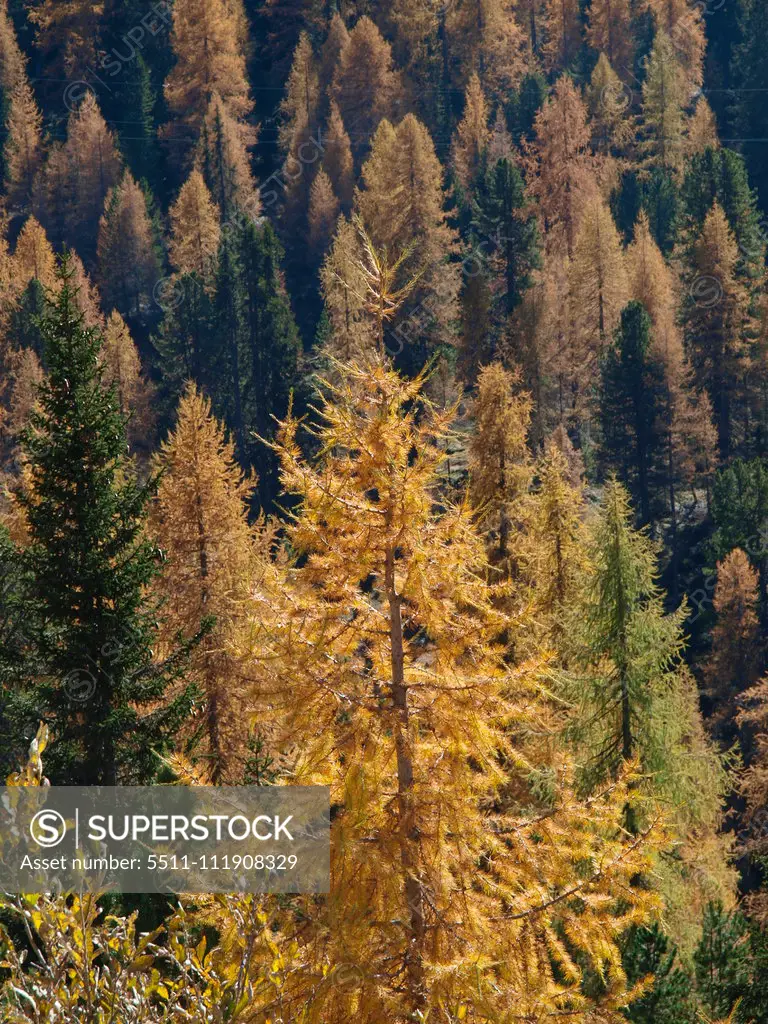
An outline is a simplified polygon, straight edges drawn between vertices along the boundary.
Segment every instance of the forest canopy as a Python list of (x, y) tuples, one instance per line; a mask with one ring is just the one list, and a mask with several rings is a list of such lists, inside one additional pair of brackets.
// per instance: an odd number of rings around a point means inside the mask
[(332, 884), (327, 895), (0, 894), (0, 1019), (11, 1024), (438, 1024), (696, 1024), (768, 1024), (768, 303), (766, 299), (768, 8), (761, 0), (385, 0), (0, 0), (0, 776), (11, 786), (329, 786)]

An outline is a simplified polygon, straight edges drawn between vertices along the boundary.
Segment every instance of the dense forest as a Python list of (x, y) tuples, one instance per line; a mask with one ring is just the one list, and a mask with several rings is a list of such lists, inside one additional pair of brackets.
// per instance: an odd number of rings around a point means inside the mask
[(768, 129), (768, 3), (755, 0), (0, 0), (0, 774), (11, 785), (325, 785), (331, 790), (331, 893), (320, 895), (202, 897), (33, 895), (0, 897), (0, 1017), (4, 1024), (427, 1024), (768, 1022)]

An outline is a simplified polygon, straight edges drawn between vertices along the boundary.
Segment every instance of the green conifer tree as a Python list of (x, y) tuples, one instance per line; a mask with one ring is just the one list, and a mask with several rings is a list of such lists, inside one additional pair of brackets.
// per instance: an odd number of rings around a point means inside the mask
[(262, 504), (269, 506), (279, 491), (275, 457), (259, 438), (271, 438), (274, 433), (275, 417), (282, 418), (287, 413), (291, 390), (296, 380), (299, 345), (298, 333), (281, 275), (282, 248), (271, 224), (260, 226), (248, 220), (224, 239), (221, 247), (214, 310), (216, 326), (205, 355), (211, 381), (211, 395), (216, 415), (226, 420), (234, 432), (238, 456), (245, 467), (256, 467), (259, 479), (258, 494)]
[(715, 201), (722, 207), (738, 245), (740, 257), (739, 268), (742, 274), (750, 278), (757, 278), (763, 270), (765, 255), (765, 243), (755, 191), (751, 190), (744, 157), (728, 148), (709, 148), (702, 153), (696, 154), (687, 160), (686, 173), (679, 192), (685, 213), (685, 226), (692, 235), (699, 234)]
[(489, 170), (477, 201), (473, 226), (478, 239), (485, 242), (484, 252), (489, 254), (494, 263), (498, 263), (500, 274), (504, 282), (503, 300), (505, 313), (509, 315), (518, 305), (526, 288), (530, 285), (532, 271), (541, 266), (538, 229), (536, 216), (526, 198), (524, 181), (517, 167), (509, 159), (501, 158)]
[(641, 523), (648, 524), (652, 517), (652, 489), (655, 460), (663, 455), (663, 439), (659, 430), (663, 380), (663, 369), (651, 355), (651, 319), (641, 302), (632, 301), (624, 309), (614, 343), (608, 351), (601, 367), (600, 413), (602, 438), (601, 456), (604, 467), (615, 472), (628, 488), (638, 506)]
[[(587, 546), (588, 565), (581, 597), (572, 604), (569, 634), (572, 640), (573, 694), (577, 709), (570, 728), (575, 741), (585, 755), (584, 782), (589, 786), (616, 774), (626, 762), (636, 762), (650, 792), (670, 803), (683, 833), (692, 821), (716, 828), (726, 775), (721, 760), (704, 737), (694, 683), (682, 660), (684, 607), (669, 615), (664, 610), (664, 595), (657, 583), (656, 548), (646, 533), (632, 528), (633, 513), (627, 491), (614, 479), (606, 487), (603, 502)], [(633, 830), (639, 823), (628, 813), (627, 826)]]
[[(709, 903), (705, 909), (702, 925), (702, 937), (693, 955), (698, 997), (712, 1019), (727, 1018), (751, 988), (751, 948), (748, 922), (740, 911), (728, 911), (719, 903)], [(747, 1019), (742, 1012), (735, 1019), (741, 1024)]]
[[(188, 643), (181, 644), (161, 665), (153, 657), (158, 609), (146, 600), (146, 589), (159, 570), (158, 554), (143, 533), (150, 487), (138, 485), (126, 452), (125, 423), (114, 388), (104, 388), (99, 360), (100, 334), (84, 326), (71, 282), (72, 271), (66, 258), (59, 272), (60, 292), (41, 320), (48, 374), (40, 390), (40, 411), (34, 413), (21, 445), (29, 468), (18, 499), (27, 521), (28, 541), (21, 554), (26, 606), (35, 625), (35, 658), (42, 672), (26, 680), (55, 739), (46, 768), (56, 784), (133, 784), (150, 782), (158, 768), (157, 757), (192, 706), (192, 693), (177, 684), (183, 671)], [(177, 696), (167, 699), (169, 685), (176, 684)]]
[(632, 929), (625, 940), (622, 961), (630, 984), (635, 984), (653, 977), (652, 982), (639, 998), (631, 1003), (624, 1011), (624, 1016), (633, 1024), (697, 1024), (700, 1020), (692, 987), (692, 979), (688, 971), (681, 966), (676, 949), (669, 937), (657, 923), (652, 926)]

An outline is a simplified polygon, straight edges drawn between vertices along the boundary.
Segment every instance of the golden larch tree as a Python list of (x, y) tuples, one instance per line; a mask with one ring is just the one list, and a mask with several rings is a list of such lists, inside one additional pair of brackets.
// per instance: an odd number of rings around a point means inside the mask
[(8, 11), (7, 0), (0, 0), (0, 88), (8, 95), (27, 82), (26, 67), (26, 59), (18, 44), (13, 22)]
[[(621, 786), (592, 803), (578, 804), (563, 781), (554, 802), (537, 807), (526, 785), (533, 765), (512, 736), (547, 728), (548, 713), (530, 664), (509, 665), (499, 636), (515, 627), (496, 606), (482, 539), (469, 504), (435, 503), (453, 408), (439, 413), (422, 394), (423, 379), (404, 380), (384, 367), (341, 366), (320, 419), (317, 465), (301, 456), (294, 419), (284, 423), (278, 443), (284, 489), (298, 500), (287, 530), (290, 547), (302, 560), (286, 570), (282, 600), (261, 588), (251, 601), (252, 637), (242, 642), (255, 678), (255, 712), (275, 722), (274, 748), (290, 753), (292, 782), (330, 785), (334, 813), (331, 831), (332, 890), (322, 903), (308, 897), (298, 941), (312, 970), (294, 972), (285, 996), (292, 1001), (312, 991), (314, 1019), (329, 1024), (425, 1018), (442, 1008), (459, 1021), (569, 1015), (581, 1022), (589, 1004), (579, 993), (580, 961), (605, 965), (606, 1008), (619, 1005), (627, 990), (615, 937), (632, 921), (643, 921), (657, 900), (632, 878), (645, 872), (655, 827), (631, 840), (618, 827), (627, 790)], [(355, 983), (316, 985), (319, 964), (331, 979), (343, 964)], [(564, 781), (568, 770), (559, 762), (552, 777)]]
[(634, 231), (634, 236), (626, 252), (626, 262), (629, 285), (629, 298), (642, 302), (653, 323), (653, 343), (662, 353), (680, 343), (680, 333), (676, 320), (679, 301), (679, 285), (672, 270), (665, 260), (652, 234), (647, 213), (641, 209)]
[(54, 253), (43, 228), (33, 215), (26, 220), (17, 240), (13, 258), (13, 269), (16, 286), (21, 291), (32, 278), (36, 278), (45, 287), (51, 289), (56, 288), (56, 262)]
[(474, 504), (481, 512), (497, 539), (498, 559), (503, 560), (508, 557), (516, 507), (527, 493), (532, 477), (532, 462), (527, 444), (532, 407), (530, 396), (520, 390), (520, 378), (497, 362), (481, 368), (477, 383), (477, 394), (473, 407), (474, 432), (471, 438), (469, 467), (472, 485), (471, 490)]
[(686, 155), (695, 155), (701, 153), (710, 148), (716, 149), (721, 148), (715, 116), (703, 93), (698, 97), (693, 114), (687, 119), (686, 126), (685, 151)]
[(331, 101), (328, 122), (323, 139), (324, 152), (322, 165), (329, 177), (344, 212), (348, 214), (352, 205), (355, 179), (353, 159), (350, 138), (346, 130), (336, 101)]
[(738, 276), (739, 249), (723, 208), (715, 201), (692, 248), (688, 273), (689, 291), (684, 312), (687, 343), (697, 387), (706, 390), (711, 400), (718, 437), (721, 458), (728, 459), (732, 448), (736, 398), (740, 392), (743, 370), (746, 364), (746, 348), (745, 333), (749, 323), (748, 295)]
[(489, 115), (479, 76), (473, 72), (466, 89), (464, 113), (454, 135), (452, 146), (452, 161), (456, 177), (466, 190), (479, 170), (489, 137), (488, 121)]
[(706, 394), (696, 392), (690, 367), (686, 359), (681, 328), (678, 323), (679, 283), (653, 238), (645, 211), (641, 211), (634, 230), (634, 237), (626, 252), (630, 299), (642, 302), (652, 321), (651, 354), (663, 373), (662, 388), (659, 395), (660, 415), (657, 427), (663, 435), (665, 444), (665, 472), (673, 546), (671, 591), (676, 598), (677, 570), (678, 491), (682, 487), (694, 487), (700, 481), (708, 482), (714, 467), (716, 440), (711, 420), (711, 407)]
[[(537, 467), (539, 486), (532, 500), (532, 507), (529, 514), (530, 542), (526, 572), (538, 611), (535, 621), (544, 623), (544, 637), (551, 643), (557, 644), (565, 627), (564, 610), (573, 599), (587, 565), (587, 559), (583, 529), (584, 501), (578, 477), (575, 481), (572, 467), (558, 440), (554, 437), (548, 443)], [(573, 457), (574, 451), (567, 434), (561, 427), (560, 431)]]
[(5, 183), (9, 198), (12, 202), (26, 205), (31, 198), (34, 180), (42, 162), (42, 117), (29, 84), (24, 82), (10, 94), (10, 103), (6, 124), (7, 134), (3, 151), (5, 170)]
[(181, 122), (183, 134), (197, 134), (214, 95), (219, 95), (228, 113), (237, 118), (245, 117), (252, 109), (243, 53), (239, 43), (237, 15), (226, 0), (176, 0), (173, 6), (173, 24), (171, 41), (176, 62), (165, 83), (164, 91), (169, 110)]
[(452, 73), (455, 86), (465, 88), (473, 69), (477, 69), (487, 97), (498, 102), (511, 91), (518, 88), (527, 68), (529, 46), (527, 33), (521, 27), (515, 16), (516, 4), (511, 0), (457, 0), (445, 10), (445, 33)]
[(331, 20), (326, 38), (322, 46), (320, 55), (319, 78), (321, 91), (325, 96), (330, 92), (333, 80), (342, 52), (349, 43), (349, 33), (343, 20), (339, 13), (335, 11)]
[(367, 282), (360, 246), (359, 233), (351, 221), (342, 215), (338, 222), (332, 246), (324, 261), (320, 276), (323, 299), (332, 330), (327, 345), (332, 355), (347, 361), (354, 360), (362, 362), (373, 350), (375, 343), (371, 320), (366, 308)]
[(443, 170), (427, 128), (413, 115), (409, 113), (395, 129), (388, 121), (382, 121), (374, 137), (369, 158), (365, 163), (362, 174), (364, 188), (357, 193), (356, 207), (375, 248), (385, 254), (391, 264), (405, 256), (403, 269), (406, 274), (419, 274), (420, 278), (410, 297), (409, 308), (426, 303), (424, 309), (429, 309), (429, 322), (424, 325), (424, 335), (432, 335), (443, 330), (455, 314), (459, 286), (458, 267), (447, 262), (457, 243), (457, 233), (449, 223), (444, 209)]
[(37, 26), (36, 45), (46, 59), (48, 76), (60, 76), (71, 80), (84, 79), (88, 73), (99, 61), (97, 50), (100, 22), (103, 6), (88, 0), (44, 0), (30, 9), (29, 18)]
[(61, 204), (68, 239), (78, 242), (77, 249), (87, 260), (94, 252), (98, 224), (109, 192), (119, 181), (122, 171), (122, 164), (113, 134), (108, 128), (93, 93), (88, 92), (68, 120), (67, 139), (64, 150), (66, 165), (66, 175), (54, 179), (65, 188), (63, 193), (53, 197), (54, 205)]
[(324, 255), (333, 237), (339, 215), (340, 205), (334, 191), (330, 178), (326, 172), (321, 168), (316, 175), (311, 187), (308, 217), (308, 240), (312, 254), (319, 261)]
[(643, 151), (664, 166), (675, 170), (681, 165), (684, 148), (684, 132), (685, 124), (683, 108), (687, 101), (686, 83), (684, 74), (670, 40), (664, 31), (658, 31), (646, 66), (646, 78), (643, 84), (642, 124), (644, 133)]
[(106, 201), (104, 212), (100, 220), (97, 250), (100, 288), (107, 308), (116, 307), (125, 315), (137, 314), (148, 300), (159, 274), (159, 269), (145, 195), (131, 174), (126, 170), (121, 181), (111, 192)]
[(350, 137), (354, 156), (358, 160), (365, 154), (372, 136), (382, 118), (393, 118), (402, 99), (402, 86), (399, 75), (394, 69), (391, 47), (377, 27), (368, 17), (363, 16), (355, 25), (349, 36), (349, 40), (340, 53), (332, 84), (332, 97), (337, 102), (343, 122)]
[(70, 255), (71, 285), (75, 293), (75, 303), (83, 316), (86, 326), (100, 329), (104, 327), (104, 318), (101, 306), (101, 298), (98, 290), (92, 281), (77, 253), (73, 252)]
[(579, 50), (582, 42), (582, 31), (578, 0), (545, 0), (545, 41), (542, 49), (547, 70), (551, 72), (562, 71), (569, 67)]
[[(753, 752), (750, 763), (740, 779), (739, 792), (746, 804), (743, 820), (746, 826), (742, 849), (755, 858), (763, 858), (768, 848), (766, 837), (766, 825), (768, 816), (768, 679), (764, 677), (761, 681), (747, 690), (740, 699), (737, 721), (742, 730), (750, 736)], [(768, 919), (768, 895), (764, 888), (748, 896), (748, 905), (751, 916), (764, 926)]]
[(689, 3), (688, 0), (646, 0), (653, 14), (657, 31), (665, 33), (671, 41), (676, 56), (683, 68), (689, 94), (702, 86), (703, 79), (703, 68), (706, 45), (706, 36), (702, 9), (696, 4)]
[(69, 207), (73, 200), (75, 184), (70, 177), (69, 161), (65, 145), (61, 140), (49, 144), (47, 156), (33, 182), (32, 211), (37, 218), (46, 224), (49, 235), (57, 246), (63, 246), (68, 236)]
[(45, 377), (38, 357), (31, 347), (11, 350), (3, 360), (3, 382), (0, 388), (0, 446), (6, 465), (13, 463), (18, 453), (17, 446), (20, 433), (27, 426), (30, 415), (37, 407), (39, 387)]
[(169, 211), (171, 230), (169, 245), (169, 259), (175, 270), (181, 274), (196, 273), (202, 282), (210, 284), (214, 276), (221, 232), (219, 221), (219, 211), (211, 196), (200, 171), (194, 168)]
[(585, 207), (574, 249), (574, 254), (570, 269), (570, 288), (577, 305), (578, 341), (582, 360), (594, 369), (599, 358), (611, 342), (629, 296), (624, 254), (619, 235), (609, 208), (599, 196), (595, 196)]
[(762, 644), (758, 612), (759, 593), (757, 572), (753, 569), (744, 551), (736, 547), (717, 566), (717, 581), (713, 601), (716, 619), (712, 634), (711, 653), (705, 665), (705, 679), (708, 697), (712, 700), (717, 725), (721, 727), (733, 716), (734, 701), (738, 694), (756, 684), (760, 673)]
[(571, 261), (567, 257), (553, 254), (546, 257), (541, 283), (535, 288), (542, 293), (535, 298), (542, 313), (535, 320), (535, 344), (543, 378), (549, 384), (545, 405), (552, 410), (553, 425), (563, 425), (578, 431), (582, 418), (586, 417), (585, 400), (590, 378), (578, 347), (577, 301), (572, 298), (570, 278)]
[(632, 119), (629, 115), (628, 107), (630, 98), (623, 83), (612, 67), (606, 55), (601, 52), (585, 92), (594, 141), (597, 149), (606, 153), (612, 152), (619, 154), (633, 141), (635, 133)]
[(190, 382), (181, 399), (175, 429), (161, 447), (155, 466), (162, 476), (150, 517), (150, 529), (165, 554), (165, 570), (157, 586), (168, 599), (168, 643), (176, 631), (195, 636), (205, 619), (213, 619), (212, 626), (193, 653), (191, 675), (200, 682), (205, 699), (205, 746), (201, 754), (207, 763), (208, 774), (213, 784), (242, 781), (243, 758), (247, 748), (248, 723), (243, 706), (244, 693), (242, 669), (230, 652), (231, 636), (243, 614), (243, 604), (256, 577), (256, 533), (248, 523), (248, 508), (255, 481), (244, 477), (222, 425), (213, 417), (209, 403)]
[(130, 442), (135, 446), (148, 447), (154, 425), (154, 416), (152, 408), (152, 387), (143, 373), (138, 351), (127, 326), (118, 312), (114, 309), (107, 319), (103, 332), (103, 342), (100, 355), (104, 369), (103, 383), (108, 387), (114, 384), (121, 412), (128, 417), (127, 431)]
[(302, 32), (295, 51), (291, 69), (283, 98), (279, 106), (282, 119), (279, 131), (279, 141), (284, 153), (290, 152), (298, 132), (317, 131), (320, 93), (319, 88), (319, 72), (309, 37), (306, 32)]
[(0, 361), (5, 347), (4, 332), (5, 325), (13, 302), (18, 292), (18, 287), (16, 280), (15, 267), (7, 237), (7, 216), (0, 211), (0, 340)]
[(418, 89), (425, 81), (429, 66), (430, 48), (445, 18), (446, 10), (433, 0), (421, 0), (415, 3), (408, 0), (392, 0), (388, 10), (387, 27), (391, 28), (396, 59), (399, 66), (403, 67)]
[(283, 219), (287, 231), (297, 234), (305, 234), (310, 200), (310, 190), (317, 163), (324, 148), (321, 130), (319, 72), (310, 39), (306, 32), (302, 32), (297, 44), (284, 98), (280, 103), (281, 122), (278, 135), (279, 145), (285, 157), (284, 173), (286, 180)]
[(592, 48), (605, 54), (614, 70), (624, 79), (631, 75), (633, 67), (634, 39), (632, 29), (632, 13), (629, 0), (591, 0), (588, 12), (587, 40)]
[(535, 59), (542, 47), (542, 26), (545, 16), (545, 0), (518, 0), (514, 8), (514, 14), (517, 22), (526, 37), (527, 47), (529, 59)]
[(585, 202), (595, 192), (594, 163), (589, 146), (591, 134), (587, 119), (587, 109), (578, 91), (569, 77), (563, 75), (558, 79), (553, 94), (535, 116), (535, 138), (527, 149), (531, 174), (530, 190), (538, 199), (544, 224), (547, 253), (563, 249), (572, 257), (579, 218)]

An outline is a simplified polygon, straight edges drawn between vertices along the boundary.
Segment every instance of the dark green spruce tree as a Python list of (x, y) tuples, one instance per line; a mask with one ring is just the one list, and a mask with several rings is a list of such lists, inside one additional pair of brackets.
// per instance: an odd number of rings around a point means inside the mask
[(164, 315), (152, 343), (157, 354), (155, 362), (162, 379), (167, 414), (171, 420), (186, 381), (192, 379), (206, 392), (210, 392), (212, 367), (208, 365), (211, 357), (209, 339), (214, 327), (213, 301), (205, 284), (195, 272), (176, 277), (168, 296), (162, 300)]
[(690, 158), (687, 162), (685, 175), (680, 192), (685, 214), (686, 226), (694, 237), (700, 232), (707, 215), (716, 201), (722, 206), (737, 242), (740, 254), (740, 270), (745, 277), (755, 279), (763, 273), (765, 254), (765, 240), (761, 227), (756, 195), (750, 187), (746, 164), (742, 155), (726, 148), (714, 149), (710, 148)]
[(157, 182), (160, 156), (157, 140), (157, 122), (156, 117), (157, 97), (147, 65), (139, 52), (134, 60), (123, 69), (120, 80), (120, 103), (126, 119), (119, 131), (120, 143), (136, 180)]
[(768, 8), (762, 0), (738, 0), (737, 5), (731, 4), (725, 6), (740, 8), (740, 39), (731, 51), (731, 79), (734, 86), (732, 115), (736, 137), (742, 140), (741, 147), (745, 155), (750, 171), (750, 175), (759, 193), (763, 210), (768, 203), (768, 167), (766, 167), (764, 138), (768, 137), (768, 105), (765, 100), (768, 83), (768, 48), (765, 43), (768, 36)]
[(216, 413), (225, 419), (233, 432), (240, 460), (244, 465), (255, 467), (259, 478), (258, 495), (263, 507), (269, 508), (279, 492), (277, 465), (273, 454), (260, 438), (272, 438), (276, 419), (283, 418), (287, 412), (291, 391), (297, 381), (299, 338), (289, 299), (283, 284), (280, 267), (283, 251), (271, 224), (259, 225), (247, 218), (224, 237), (220, 251), (214, 310), (216, 329), (205, 357), (212, 378), (211, 395)]
[(737, 1024), (745, 1024), (750, 1018), (743, 1012), (750, 1001), (753, 978), (753, 953), (748, 920), (738, 911), (726, 911), (720, 903), (709, 903), (705, 909), (702, 925), (702, 937), (694, 953), (694, 959), (697, 995), (701, 1004), (713, 1020), (728, 1018), (736, 1005), (740, 1003), (735, 1020)]
[(29, 282), (12, 308), (9, 319), (9, 335), (15, 347), (20, 348), (32, 348), (41, 361), (45, 359), (44, 346), (40, 326), (40, 318), (46, 307), (45, 289), (39, 280), (33, 277)]
[(653, 975), (653, 982), (640, 998), (632, 1002), (622, 1013), (633, 1024), (696, 1024), (699, 1020), (691, 976), (680, 964), (675, 946), (657, 923), (648, 927), (632, 928), (628, 933), (624, 943), (622, 960), (629, 984), (633, 985)]
[(505, 313), (510, 314), (519, 304), (526, 289), (530, 286), (532, 271), (541, 267), (539, 236), (536, 216), (526, 197), (525, 184), (519, 170), (510, 160), (504, 158), (497, 161), (487, 172), (476, 203), (473, 232), (483, 249), (499, 267), (504, 284), (503, 300)]
[(642, 525), (649, 524), (652, 518), (652, 491), (655, 465), (663, 455), (663, 438), (659, 429), (663, 383), (663, 370), (651, 355), (651, 319), (641, 302), (633, 301), (622, 311), (621, 324), (617, 330), (614, 342), (607, 352), (601, 369), (600, 410), (602, 442), (600, 452), (603, 469), (615, 472), (628, 488), (639, 511)]
[(153, 656), (159, 609), (145, 597), (149, 585), (160, 569), (159, 554), (143, 533), (151, 486), (138, 485), (127, 449), (125, 423), (114, 387), (105, 388), (98, 356), (102, 339), (97, 331), (85, 327), (76, 302), (67, 258), (59, 271), (61, 290), (39, 323), (44, 341), (48, 374), (39, 392), (40, 411), (34, 413), (21, 442), (30, 472), (18, 496), (28, 524), (28, 543), (20, 553), (26, 615), (34, 624), (34, 653), (25, 683), (33, 692), (39, 716), (49, 723), (54, 740), (45, 767), (54, 784), (138, 784), (151, 782), (158, 768), (157, 752), (162, 752), (191, 709), (194, 694), (180, 683), (191, 641), (180, 644), (161, 664)]
[(628, 169), (623, 172), (618, 186), (611, 195), (610, 206), (617, 226), (627, 242), (632, 240), (639, 213), (645, 209), (654, 239), (664, 254), (669, 256), (677, 240), (680, 215), (679, 187), (671, 171), (657, 166), (647, 175), (642, 175), (636, 170)]
[(0, 524), (0, 781), (23, 761), (23, 756), (36, 730), (37, 709), (27, 688), (21, 685), (25, 674), (29, 670), (34, 650), (31, 644), (31, 622), (26, 615), (20, 554), (10, 537), (7, 528)]

